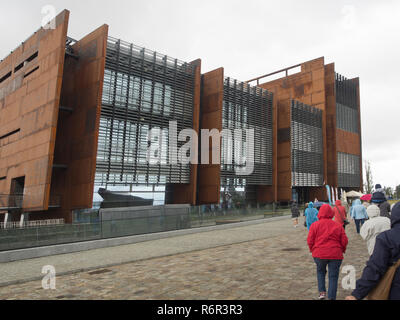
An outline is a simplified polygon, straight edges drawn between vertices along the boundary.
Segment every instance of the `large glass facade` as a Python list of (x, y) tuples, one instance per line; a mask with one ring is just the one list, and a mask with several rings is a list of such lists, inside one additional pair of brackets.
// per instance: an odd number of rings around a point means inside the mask
[[(193, 127), (195, 66), (110, 37), (108, 40), (99, 135), (95, 185), (123, 192), (131, 191), (149, 193), (154, 197), (154, 190), (153, 186), (157, 186), (158, 192), (164, 193), (166, 184), (180, 184), (189, 183), (190, 173), (190, 164), (186, 164), (171, 158), (170, 147), (179, 150), (186, 142), (178, 140), (177, 136), (182, 130)], [(171, 134), (170, 127), (173, 131), (177, 134)]]

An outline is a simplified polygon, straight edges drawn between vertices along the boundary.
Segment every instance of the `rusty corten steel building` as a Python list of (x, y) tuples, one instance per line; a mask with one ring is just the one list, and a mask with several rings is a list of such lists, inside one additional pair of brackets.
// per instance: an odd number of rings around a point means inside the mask
[[(232, 130), (237, 129), (254, 129), (254, 170), (252, 174), (247, 176), (239, 176), (235, 174), (235, 167), (223, 161), (227, 154), (222, 155), (223, 165), (199, 165), (198, 197), (198, 204), (219, 203), (226, 193), (232, 194), (238, 189), (245, 193), (246, 202), (250, 205), (273, 202), (273, 198), (269, 198), (272, 193), (273, 177), (273, 128), (274, 102), (272, 93), (256, 86), (252, 86), (225, 76), (223, 67), (202, 75), (202, 98), (200, 120), (200, 129)], [(224, 151), (224, 144), (221, 149)]]
[[(96, 188), (102, 187), (139, 193), (146, 192), (163, 194), (163, 203), (201, 205), (222, 203), (225, 193), (240, 190), (244, 196), (246, 204), (251, 205), (290, 201), (295, 195), (302, 200), (326, 199), (325, 184), (343, 189), (362, 189), (362, 164), (359, 79), (348, 80), (335, 73), (334, 64), (325, 65), (323, 57), (303, 64), (300, 72), (277, 80), (260, 84), (262, 77), (254, 79), (258, 85), (252, 85), (226, 77), (222, 68), (201, 75), (201, 59), (187, 63), (108, 36), (108, 26), (104, 25), (77, 42), (67, 36), (69, 11), (65, 10), (55, 18), (56, 29), (40, 29), (0, 63), (0, 211), (8, 212), (14, 222), (27, 212), (31, 220), (62, 218), (71, 223), (73, 210), (92, 208)], [(235, 164), (212, 164), (212, 156), (216, 149), (210, 144), (209, 164), (191, 164), (171, 163), (170, 147), (179, 148), (186, 144), (184, 140), (173, 141), (174, 136), (187, 127), (195, 130), (200, 137), (200, 130), (254, 129), (254, 172), (246, 177), (235, 175)], [(153, 128), (161, 128), (157, 141), (162, 151), (156, 163), (145, 162), (148, 133)], [(192, 158), (201, 160), (202, 156), (199, 146)], [(236, 157), (230, 148), (231, 155), (221, 154), (221, 159)], [(170, 122), (176, 122), (175, 132), (171, 132)], [(222, 139), (222, 151), (228, 143)]]
[(0, 63), (0, 94), (1, 118), (0, 139), (1, 148), (0, 165), (0, 180), (1, 207), (15, 212), (11, 219), (18, 220), (21, 213), (30, 213), (32, 219), (65, 218), (68, 223), (72, 220), (71, 210), (78, 208), (91, 208), (92, 204), (102, 89), (108, 27), (103, 26), (70, 47), (67, 35), (69, 16), (69, 12), (65, 10), (55, 18), (55, 29), (40, 29)]
[[(334, 63), (326, 65), (323, 57), (313, 60), (250, 80), (249, 83), (257, 82), (258, 86), (270, 90), (274, 93), (277, 100), (278, 117), (275, 128), (277, 137), (277, 151), (274, 158), (277, 163), (277, 169), (278, 182), (276, 186), (276, 201), (289, 201), (296, 196), (302, 201), (318, 199), (327, 200), (326, 184), (338, 190), (336, 197), (340, 195), (341, 190), (347, 191), (354, 190), (363, 190), (362, 161), (361, 119), (359, 78), (347, 79), (336, 72)], [(284, 77), (265, 83), (269, 76), (285, 73)], [(292, 70), (296, 70), (294, 74), (288, 74)]]

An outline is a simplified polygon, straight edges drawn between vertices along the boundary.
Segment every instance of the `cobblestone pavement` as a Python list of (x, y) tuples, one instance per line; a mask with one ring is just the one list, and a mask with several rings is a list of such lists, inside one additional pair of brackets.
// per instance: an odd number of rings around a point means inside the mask
[[(285, 231), (272, 237), (224, 246), (134, 262), (115, 266), (104, 269), (61, 276), (56, 277), (56, 290), (44, 290), (40, 280), (0, 288), (0, 299), (22, 299), (35, 300), (70, 299), (109, 300), (113, 299), (134, 300), (138, 299), (151, 300), (297, 300), (314, 300), (318, 297), (316, 268), (306, 243), (307, 231), (302, 225), (295, 229), (291, 226), (290, 219), (271, 223), (281, 226), (286, 223)], [(346, 229), (349, 239), (348, 249), (342, 266), (353, 265), (359, 278), (368, 258), (365, 242), (356, 234), (354, 222)], [(338, 299), (344, 299), (350, 292), (343, 289), (341, 285), (343, 273), (339, 280)]]

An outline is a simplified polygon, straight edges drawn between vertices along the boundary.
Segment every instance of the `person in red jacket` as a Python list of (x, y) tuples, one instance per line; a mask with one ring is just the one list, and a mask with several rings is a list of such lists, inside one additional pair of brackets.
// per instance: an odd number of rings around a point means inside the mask
[(338, 199), (335, 203), (334, 214), (334, 221), (340, 224), (344, 229), (346, 228), (346, 224), (345, 221), (347, 221), (347, 215), (346, 210), (342, 205), (341, 201), (339, 200)]
[(329, 273), (329, 284), (328, 299), (332, 300), (336, 300), (340, 267), (344, 258), (344, 254), (346, 251), (348, 240), (344, 228), (339, 224), (332, 220), (334, 216), (334, 212), (330, 205), (326, 204), (321, 207), (318, 216), (319, 220), (312, 225), (308, 237), (307, 242), (317, 267), (318, 288), (320, 293), (319, 299), (323, 301), (326, 297), (326, 290), (325, 281), (328, 265)]

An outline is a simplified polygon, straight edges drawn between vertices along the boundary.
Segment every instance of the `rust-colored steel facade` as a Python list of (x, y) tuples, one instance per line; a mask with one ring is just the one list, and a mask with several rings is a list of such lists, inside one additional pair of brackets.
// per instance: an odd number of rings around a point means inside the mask
[(274, 183), (276, 178), (273, 173), (275, 164), (273, 159), (275, 134), (274, 129), (275, 103), (272, 95), (269, 91), (225, 77), (223, 67), (202, 75), (202, 92), (200, 129), (209, 131), (216, 129), (220, 132), (224, 130), (234, 131), (235, 129), (254, 128), (254, 170), (252, 174), (245, 176), (235, 174), (234, 166), (226, 165), (225, 161), (228, 155), (221, 155), (222, 164), (213, 164), (212, 159), (214, 155), (225, 151), (224, 146), (225, 139), (221, 137), (222, 145), (220, 150), (209, 138), (209, 159), (203, 159), (199, 167), (199, 181), (198, 204), (210, 204), (221, 203), (221, 190), (225, 193), (240, 187), (244, 188), (246, 203), (251, 204), (270, 203), (275, 201)]
[[(278, 106), (278, 118), (276, 123), (278, 151), (275, 155), (277, 163), (277, 201), (290, 201), (293, 196), (292, 190), (295, 186), (292, 181), (293, 163), (291, 142), (289, 138), (289, 133), (292, 128), (291, 119), (292, 119), (291, 110), (292, 101), (295, 100), (316, 109), (322, 110), (323, 174), (323, 183), (319, 186), (307, 186), (304, 198), (308, 200), (328, 200), (325, 185), (329, 185), (334, 188), (346, 190), (354, 189), (363, 190), (360, 107), (359, 79), (343, 80), (347, 83), (351, 83), (354, 90), (351, 94), (354, 99), (356, 106), (353, 113), (354, 122), (357, 129), (352, 132), (340, 128), (337, 123), (337, 119), (346, 118), (347, 114), (341, 114), (337, 107), (339, 102), (338, 92), (340, 85), (334, 64), (325, 65), (323, 57), (300, 64), (291, 68), (280, 70), (280, 72), (286, 72), (286, 76), (269, 82), (259, 83), (266, 80), (269, 75), (254, 79), (249, 82), (257, 81), (258, 85), (274, 92)], [(357, 162), (357, 166), (353, 166), (353, 180), (352, 184), (339, 183), (339, 178), (341, 174), (338, 169), (338, 163), (343, 156)], [(289, 69), (300, 68), (299, 72), (289, 75)], [(345, 105), (344, 110), (350, 109)]]
[[(99, 132), (101, 128), (102, 111), (114, 114), (125, 110), (125, 118), (130, 113), (134, 118), (134, 106), (129, 105), (129, 89), (126, 93), (126, 104), (116, 107), (114, 94), (114, 104), (104, 111), (104, 85), (107, 68), (107, 48), (110, 44), (107, 25), (102, 26), (79, 41), (73, 41), (67, 37), (69, 12), (65, 10), (55, 18), (56, 28), (46, 30), (42, 28), (0, 63), (0, 211), (17, 207), (12, 218), (17, 221), (22, 213), (29, 213), (32, 220), (62, 218), (72, 223), (72, 211), (78, 209), (92, 208), (95, 183), (99, 168)], [(293, 196), (293, 189), (300, 188), (308, 200), (326, 200), (325, 184), (344, 189), (362, 189), (362, 164), (359, 79), (346, 80), (336, 74), (334, 64), (325, 65), (324, 57), (300, 64), (301, 71), (276, 80), (260, 84), (261, 77), (254, 92), (263, 92), (270, 98), (265, 98), (265, 105), (269, 108), (258, 125), (266, 137), (257, 168), (266, 177), (246, 187), (246, 195), (252, 193), (251, 201), (259, 204), (291, 201)], [(225, 100), (227, 82), (223, 68), (201, 74), (201, 59), (184, 65), (191, 70), (192, 101), (190, 106), (193, 113), (190, 126), (198, 133), (200, 147), (202, 129), (222, 131), (227, 120)], [(212, 163), (213, 154), (218, 151), (210, 138), (208, 164), (201, 164), (202, 154), (198, 149), (199, 164), (191, 164), (187, 183), (166, 183), (166, 203), (200, 205), (221, 203), (223, 184), (228, 181), (221, 165)], [(314, 150), (319, 164), (316, 176), (313, 171), (301, 172), (295, 159), (299, 157), (305, 162)], [(313, 150), (296, 141), (302, 138), (306, 126), (308, 137), (318, 141), (318, 148)], [(162, 92), (162, 100), (166, 101), (165, 84), (154, 83), (150, 101), (154, 104), (155, 90)], [(232, 104), (239, 109), (245, 105), (246, 85), (242, 84), (242, 102)], [(136, 81), (143, 75), (127, 69), (124, 73)], [(139, 117), (129, 123), (149, 121), (139, 108)], [(161, 78), (168, 72), (160, 70), (153, 75)], [(345, 100), (349, 93), (348, 87), (356, 99)], [(109, 167), (108, 180), (113, 165), (109, 158)], [(158, 61), (153, 70), (164, 67)], [(169, 58), (165, 56), (163, 60), (167, 69)], [(125, 68), (131, 67), (129, 58), (125, 62)], [(349, 113), (353, 121), (345, 122)], [(300, 112), (303, 116), (296, 117), (293, 112)], [(299, 126), (300, 131), (294, 131), (293, 126)], [(23, 193), (19, 206), (15, 204)], [(140, 89), (139, 98), (146, 93)], [(129, 171), (128, 161), (126, 167), (122, 171)], [(347, 181), (352, 181), (352, 185), (346, 186)], [(109, 142), (111, 158), (112, 142)], [(249, 102), (246, 110), (251, 111)], [(338, 97), (338, 91), (344, 98)]]
[(61, 95), (59, 122), (57, 129), (53, 171), (51, 183), (51, 194), (60, 195), (60, 206), (51, 210), (50, 214), (52, 218), (64, 218), (70, 223), (72, 218), (71, 210), (92, 207), (93, 201), (94, 178), (96, 167), (97, 145), (101, 107), (101, 100), (103, 85), (106, 41), (108, 34), (108, 27), (104, 25), (68, 48), (73, 56), (66, 56)]
[[(68, 222), (72, 222), (72, 209), (92, 208), (94, 176), (96, 164), (98, 126), (100, 111), (105, 58), (105, 43), (108, 33), (108, 27), (104, 26), (69, 47), (66, 52), (69, 11), (65, 10), (55, 18), (55, 28), (40, 29), (5, 59), (0, 63), (0, 67), (3, 81), (0, 83), (1, 127), (0, 169), (2, 178), (0, 182), (0, 191), (2, 195), (2, 207), (9, 208), (14, 206), (14, 195), (19, 196), (23, 193), (23, 203), (19, 204), (11, 219), (17, 221), (22, 213), (30, 213), (30, 219), (39, 220), (44, 219), (63, 218)], [(3, 78), (9, 71), (12, 76)]]
[(7, 195), (16, 195), (23, 190), (24, 194), (22, 207), (28, 211), (34, 211), (47, 210), (51, 202), (50, 191), (53, 168), (55, 144), (64, 65), (65, 47), (69, 15), (69, 11), (63, 11), (55, 20), (55, 29), (41, 29), (28, 39), (0, 63), (0, 96), (1, 118), (0, 131), (0, 174), (2, 179), (0, 183), (0, 192), (5, 198), (2, 205), (11, 206), (6, 199)]

